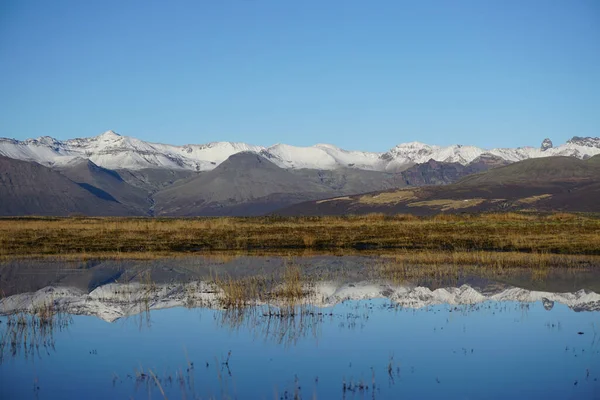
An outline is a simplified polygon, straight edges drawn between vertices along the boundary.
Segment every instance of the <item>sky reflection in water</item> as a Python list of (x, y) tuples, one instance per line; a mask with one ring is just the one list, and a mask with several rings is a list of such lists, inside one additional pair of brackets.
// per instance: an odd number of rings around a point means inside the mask
[[(109, 323), (91, 316), (73, 316), (67, 328), (53, 330), (54, 349), (26, 358), (21, 350), (15, 357), (6, 357), (0, 367), (0, 398), (47, 398), (164, 398), (149, 371), (154, 372), (167, 398), (280, 398), (286, 395), (291, 399), (297, 394), (303, 398), (456, 398), (597, 398), (600, 394), (600, 340), (594, 333), (599, 329), (597, 312), (576, 312), (559, 303), (547, 311), (541, 303), (495, 302), (458, 306), (441, 305), (418, 309), (399, 308), (386, 299), (345, 302), (326, 309), (309, 308), (304, 311), (301, 325), (299, 314), (291, 321), (262, 315), (266, 309), (246, 312), (241, 319), (231, 311), (177, 308), (158, 310)], [(6, 329), (7, 317), (2, 317), (1, 329)], [(230, 350), (231, 355), (228, 365), (224, 363)]]

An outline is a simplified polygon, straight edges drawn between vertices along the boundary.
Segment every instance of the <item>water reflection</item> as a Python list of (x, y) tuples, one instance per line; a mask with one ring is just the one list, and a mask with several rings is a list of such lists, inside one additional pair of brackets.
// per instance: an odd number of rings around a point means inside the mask
[(569, 293), (556, 293), (532, 290), (504, 285), (492, 285), (475, 287), (465, 284), (459, 287), (447, 287), (434, 289), (406, 284), (401, 285), (383, 281), (369, 281), (348, 283), (332, 281), (304, 283), (301, 287), (302, 294), (289, 297), (279, 284), (261, 287), (259, 296), (252, 296), (256, 289), (248, 289), (248, 282), (243, 280), (238, 283), (240, 292), (233, 293), (234, 289), (221, 287), (219, 283), (202, 281), (181, 283), (155, 284), (142, 284), (138, 283), (118, 284), (114, 283), (98, 287), (88, 294), (76, 288), (59, 288), (47, 287), (36, 292), (13, 295), (0, 300), (0, 314), (7, 315), (18, 313), (38, 314), (40, 309), (48, 307), (73, 315), (88, 315), (97, 317), (108, 322), (113, 322), (123, 318), (142, 315), (145, 319), (150, 311), (175, 307), (224, 309), (228, 320), (249, 320), (254, 315), (271, 318), (296, 317), (319, 315), (315, 308), (331, 307), (349, 300), (389, 299), (392, 303), (402, 307), (417, 309), (443, 304), (453, 305), (480, 304), (489, 301), (505, 302), (512, 301), (523, 303), (541, 302), (546, 310), (551, 311), (557, 302), (567, 306), (574, 311), (600, 311), (600, 295), (583, 289)]
[[(299, 260), (269, 261), (278, 266), (249, 271), (239, 265), (216, 272), (209, 267), (133, 266), (133, 271), (121, 270), (119, 279), (106, 281), (105, 270), (118, 271), (114, 264), (87, 268), (74, 279), (75, 272), (54, 278), (38, 273), (39, 288), (19, 291), (17, 281), (10, 281), (11, 293), (0, 301), (0, 398), (298, 398), (544, 398), (593, 398), (600, 394), (599, 296), (593, 289), (595, 279), (584, 280), (572, 271), (548, 270), (543, 282), (522, 270), (475, 274), (466, 269), (430, 280), (423, 276), (399, 280), (377, 272), (374, 266), (354, 260), (344, 265), (338, 259), (331, 272)], [(592, 271), (580, 271), (586, 277), (594, 276)], [(4, 271), (2, 281), (9, 282)]]

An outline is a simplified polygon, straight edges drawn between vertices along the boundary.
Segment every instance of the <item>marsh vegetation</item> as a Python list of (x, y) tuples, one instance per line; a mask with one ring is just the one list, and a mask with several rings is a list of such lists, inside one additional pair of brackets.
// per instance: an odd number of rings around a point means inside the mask
[(0, 328), (0, 364), (2, 364), (6, 357), (40, 358), (44, 355), (50, 355), (55, 349), (55, 343), (54, 334), (55, 330), (62, 330), (68, 328), (72, 320), (70, 316), (58, 310), (52, 302), (48, 302), (41, 305), (37, 305), (30, 310), (9, 314)]
[(112, 258), (135, 258), (146, 259), (227, 251), (244, 252), (340, 252), (346, 254), (355, 252), (382, 251), (418, 252), (440, 258), (476, 252), (478, 261), (489, 263), (481, 252), (502, 252), (536, 254), (534, 263), (545, 256), (551, 262), (551, 257), (543, 254), (580, 255), (600, 255), (600, 219), (591, 216), (571, 214), (532, 215), (528, 214), (505, 213), (472, 215), (440, 215), (432, 217), (417, 217), (410, 215), (386, 216), (378, 213), (364, 216), (322, 217), (191, 218), (187, 219), (101, 218), (20, 218), (0, 220), (0, 257), (7, 259), (17, 257)]

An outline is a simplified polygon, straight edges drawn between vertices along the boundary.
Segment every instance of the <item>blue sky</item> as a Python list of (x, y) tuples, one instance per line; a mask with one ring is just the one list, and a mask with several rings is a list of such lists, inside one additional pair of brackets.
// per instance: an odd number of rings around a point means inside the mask
[(109, 129), (146, 140), (179, 144), (227, 140), (266, 145), (282, 142), (295, 145), (332, 143), (344, 148), (384, 151), (398, 143), (415, 140), (435, 144), (472, 144), (485, 147), (537, 145), (547, 136), (558, 144), (573, 136), (600, 136), (600, 2), (552, 0), (502, 1), (301, 0), (137, 1), (57, 1), (3, 0), (0, 4), (0, 136), (23, 138), (49, 135), (62, 139), (95, 135)]

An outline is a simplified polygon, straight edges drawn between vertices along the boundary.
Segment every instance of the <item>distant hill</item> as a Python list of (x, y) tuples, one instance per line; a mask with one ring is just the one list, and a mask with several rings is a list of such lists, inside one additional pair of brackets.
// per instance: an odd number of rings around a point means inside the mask
[(276, 212), (283, 215), (325, 215), (358, 214), (377, 212), (390, 213), (409, 213), (419, 215), (428, 215), (443, 212), (447, 213), (521, 210), (540, 211), (600, 212), (600, 156), (595, 156), (586, 160), (564, 157), (552, 157), (526, 160), (466, 177), (454, 184), (443, 186), (413, 187), (405, 189), (374, 192), (366, 194), (334, 198), (297, 204)]
[(596, 156), (586, 160), (581, 160), (570, 157), (552, 157), (526, 160), (488, 171), (489, 172), (469, 176), (456, 183), (468, 185), (517, 183), (524, 182), (533, 184), (551, 182), (562, 182), (600, 179), (598, 167), (600, 156)]
[(41, 165), (0, 156), (0, 215), (6, 216), (23, 215), (35, 215), (66, 216), (74, 214), (80, 214), (104, 216), (113, 215), (117, 216), (140, 215), (112, 197), (101, 193), (94, 193), (71, 180), (62, 174)]

